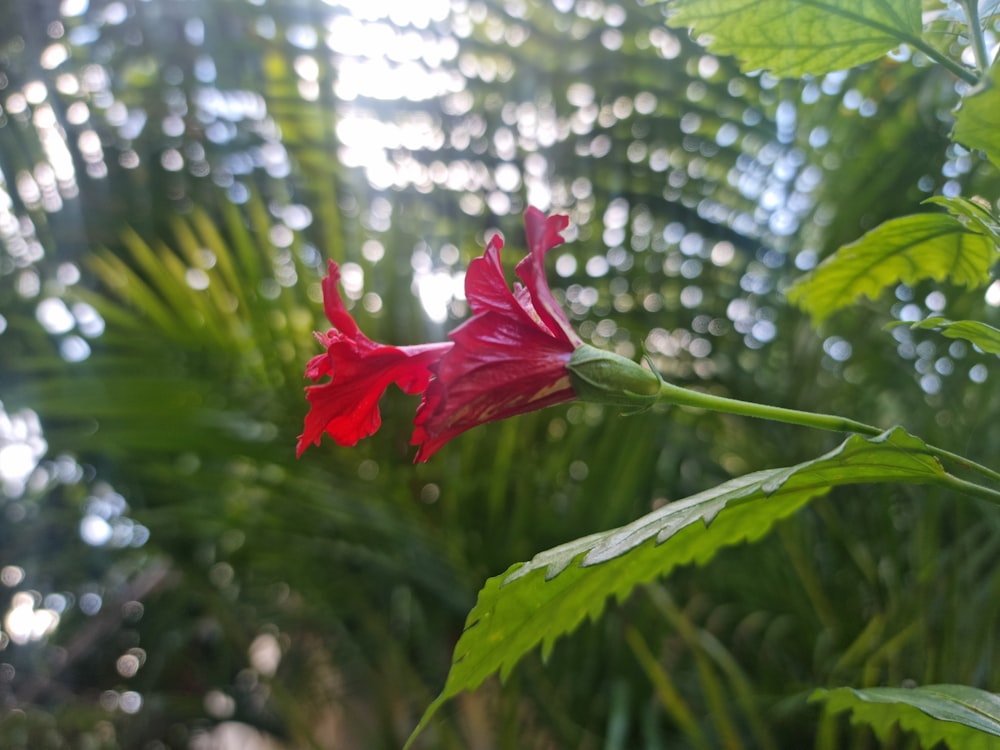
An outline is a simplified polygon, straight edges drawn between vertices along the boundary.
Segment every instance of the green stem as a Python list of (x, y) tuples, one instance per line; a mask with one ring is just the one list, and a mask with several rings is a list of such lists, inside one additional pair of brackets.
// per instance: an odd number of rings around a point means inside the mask
[(969, 84), (973, 86), (979, 83), (979, 76), (976, 71), (971, 70), (960, 63), (941, 53), (929, 44), (918, 38), (908, 39), (908, 44), (919, 50), (929, 58), (934, 60), (950, 71), (957, 77)]
[[(661, 381), (658, 402), (691, 407), (838, 432), (846, 432), (872, 436), (881, 435), (884, 431), (880, 428), (857, 421), (834, 415), (808, 412), (733, 399), (692, 390)], [(943, 461), (947, 461), (980, 474), (1000, 484), (1000, 473), (952, 452), (928, 444), (928, 453)], [(1000, 503), (1000, 494), (971, 483), (965, 483), (977, 491), (960, 490)], [(964, 481), (953, 478), (956, 483)], [(952, 488), (959, 489), (957, 485), (952, 484)]]
[(966, 15), (968, 32), (977, 66), (981, 74), (985, 74), (990, 68), (989, 56), (986, 46), (978, 10), (978, 0), (960, 0), (960, 4), (964, 8)]
[(674, 385), (663, 381), (660, 387), (659, 402), (668, 403), (769, 420), (832, 431), (857, 433), (872, 436), (880, 435), (884, 431), (876, 427), (835, 415), (821, 414), (743, 401), (692, 390)]
[(939, 480), (939, 484), (961, 493), (966, 494), (996, 504), (1000, 505), (1000, 492), (953, 476), (949, 474), (945, 474), (944, 478)]
[(928, 445), (929, 450), (931, 454), (940, 459), (948, 461), (964, 468), (981, 474), (995, 481), (1000, 482), (1000, 473), (990, 469), (963, 456), (934, 446)]

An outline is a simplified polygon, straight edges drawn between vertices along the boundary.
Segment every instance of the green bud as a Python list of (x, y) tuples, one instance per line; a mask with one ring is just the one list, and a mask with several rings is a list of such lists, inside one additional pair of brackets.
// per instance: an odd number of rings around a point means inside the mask
[(640, 412), (656, 403), (661, 389), (661, 380), (658, 374), (622, 356), (587, 345), (582, 343), (573, 353), (567, 366), (574, 391), (580, 400), (610, 405), (631, 407)]

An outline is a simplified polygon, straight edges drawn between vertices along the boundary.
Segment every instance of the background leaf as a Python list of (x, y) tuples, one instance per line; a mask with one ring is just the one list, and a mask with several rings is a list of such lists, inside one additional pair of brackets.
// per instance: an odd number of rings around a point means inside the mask
[(419, 732), (443, 703), (464, 690), (473, 689), (498, 670), (503, 681), (525, 654), (541, 643), (543, 660), (550, 654), (557, 639), (580, 625), (587, 618), (598, 618), (609, 596), (622, 600), (639, 584), (654, 580), (682, 564), (708, 562), (723, 546), (760, 539), (777, 522), (837, 485), (894, 481), (925, 484), (946, 476), (937, 461), (925, 453), (927, 445), (898, 427), (870, 440), (855, 435), (822, 457), (790, 467), (754, 472), (680, 501), (670, 503), (621, 528), (585, 537), (538, 554), (529, 563), (513, 565), (506, 573), (488, 580), (467, 620), (465, 630), (454, 651), (452, 668), (442, 694), (428, 709), (414, 733)]
[(930, 748), (943, 741), (948, 747), (965, 750), (986, 750), (997, 747), (997, 740), (991, 737), (1000, 737), (1000, 696), (971, 687), (959, 685), (930, 685), (909, 689), (881, 687), (863, 689), (843, 688), (816, 691), (810, 699), (825, 701), (828, 712), (852, 711), (851, 722), (855, 724), (869, 724), (880, 740), (886, 740), (896, 723), (903, 729), (917, 734), (923, 747)]
[(984, 84), (983, 89), (964, 98), (957, 113), (953, 135), (954, 139), (970, 148), (982, 149), (987, 156), (995, 165), (1000, 166), (1000, 65), (994, 64)]
[(811, 315), (817, 324), (863, 295), (875, 299), (883, 289), (898, 282), (913, 283), (930, 278), (940, 281), (950, 279), (954, 284), (975, 287), (990, 280), (990, 267), (996, 259), (995, 245), (986, 236), (972, 231), (952, 216), (940, 214), (920, 214), (886, 221), (854, 242), (842, 247), (807, 276), (789, 288), (788, 299)]
[(709, 49), (716, 53), (736, 55), (745, 71), (766, 69), (778, 76), (798, 77), (807, 74), (817, 75), (850, 68), (880, 57), (903, 42), (911, 42), (921, 34), (920, 0), (890, 0), (875, 3), (864, 0), (835, 0), (829, 3), (810, 0), (769, 0), (762, 2), (747, 3), (742, 0), (675, 0), (669, 4), (672, 13), (667, 22), (673, 26), (691, 26), (697, 34), (710, 34)]
[(938, 316), (933, 316), (913, 324), (911, 328), (938, 330), (947, 338), (963, 339), (976, 345), (985, 352), (993, 354), (1000, 354), (1000, 330), (984, 323), (970, 320), (954, 321)]
[(923, 202), (941, 206), (958, 219), (969, 222), (970, 228), (993, 238), (994, 242), (1000, 243), (1000, 220), (992, 214), (985, 199), (979, 198), (972, 200), (959, 196), (950, 197), (942, 196), (933, 196)]

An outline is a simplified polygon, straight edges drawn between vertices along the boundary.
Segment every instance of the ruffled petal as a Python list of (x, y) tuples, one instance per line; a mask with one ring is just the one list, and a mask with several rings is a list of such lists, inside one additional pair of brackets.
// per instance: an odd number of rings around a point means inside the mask
[(466, 298), (474, 314), (480, 314), (491, 310), (504, 314), (516, 314), (517, 304), (506, 282), (500, 258), (500, 251), (504, 245), (503, 239), (498, 235), (494, 235), (489, 241), (482, 256), (472, 260), (466, 272), (465, 281)]
[(418, 393), (426, 389), (431, 377), (431, 368), (452, 345), (448, 343), (409, 347), (396, 347), (376, 345), (374, 349), (360, 350), (350, 339), (341, 339), (331, 346), (326, 357), (333, 363), (332, 378), (329, 382), (306, 388), (306, 396), (311, 406), (305, 418), (303, 433), (298, 438), (297, 455), (301, 455), (310, 444), (318, 445), (324, 432), (342, 446), (353, 446), (361, 439), (375, 433), (382, 423), (378, 403), (388, 385), (395, 383), (407, 393)]
[(319, 444), (324, 433), (330, 435), (339, 445), (350, 446), (377, 431), (381, 423), (378, 401), (388, 386), (394, 383), (407, 393), (418, 393), (425, 390), (432, 376), (431, 368), (453, 345), (448, 342), (427, 345), (395, 347), (378, 344), (363, 335), (343, 303), (338, 287), (340, 275), (338, 264), (330, 260), (327, 277), (322, 281), (325, 313), (335, 328), (315, 335), (327, 351), (310, 359), (306, 367), (305, 376), (315, 381), (327, 376), (332, 377), (327, 383), (306, 387), (306, 397), (310, 405), (297, 446), (298, 457), (311, 444)]
[(571, 400), (575, 397), (566, 367), (575, 347), (540, 330), (536, 326), (490, 311), (472, 318), (452, 332), (454, 347), (441, 361), (418, 409), (412, 443), (419, 446), (416, 462), (425, 461), (450, 439), (475, 426), (521, 414)]
[(500, 258), (500, 250), (504, 247), (503, 239), (497, 234), (490, 239), (482, 256), (473, 260), (466, 271), (465, 284), (466, 298), (474, 314), (483, 314), (487, 312), (494, 312), (506, 317), (537, 326), (545, 333), (548, 329), (535, 312), (528, 293), (522, 294), (523, 288), (518, 283), (513, 294), (507, 283)]
[(574, 330), (552, 293), (546, 278), (544, 259), (548, 251), (563, 243), (565, 239), (558, 233), (568, 226), (569, 220), (565, 215), (554, 215), (546, 217), (542, 212), (532, 206), (525, 211), (525, 223), (529, 254), (516, 266), (516, 273), (528, 289), (535, 315), (540, 318), (552, 335), (561, 338), (575, 346), (582, 344), (582, 340)]
[(324, 309), (326, 316), (335, 329), (346, 336), (359, 341), (359, 345), (364, 349), (366, 344), (371, 344), (370, 340), (361, 333), (351, 314), (347, 311), (339, 292), (340, 269), (336, 262), (328, 260), (328, 275), (322, 280), (322, 287), (324, 303)]
[(310, 359), (306, 367), (305, 376), (311, 380), (316, 381), (325, 376), (332, 374), (333, 368), (332, 362), (328, 353), (323, 353)]
[(566, 216), (545, 217), (539, 210), (530, 207), (524, 216), (530, 253), (515, 269), (524, 286), (516, 282), (511, 292), (503, 275), (499, 252), (504, 243), (498, 236), (490, 240), (482, 256), (471, 263), (466, 276), (466, 295), (475, 316), (449, 334), (456, 346), (442, 358), (417, 412), (412, 443), (419, 446), (416, 461), (425, 461), (452, 438), (477, 425), (533, 411), (575, 398), (567, 367), (571, 354), (582, 342), (559, 307), (546, 281), (544, 262), (546, 252), (564, 242), (559, 232), (569, 224)]

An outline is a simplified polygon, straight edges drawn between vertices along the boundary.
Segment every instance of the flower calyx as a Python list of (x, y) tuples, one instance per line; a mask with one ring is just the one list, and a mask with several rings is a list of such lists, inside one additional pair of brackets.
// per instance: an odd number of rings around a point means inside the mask
[(645, 411), (658, 401), (662, 380), (658, 373), (622, 356), (583, 343), (575, 349), (567, 365), (572, 386), (579, 400), (616, 406), (629, 407), (636, 412)]

